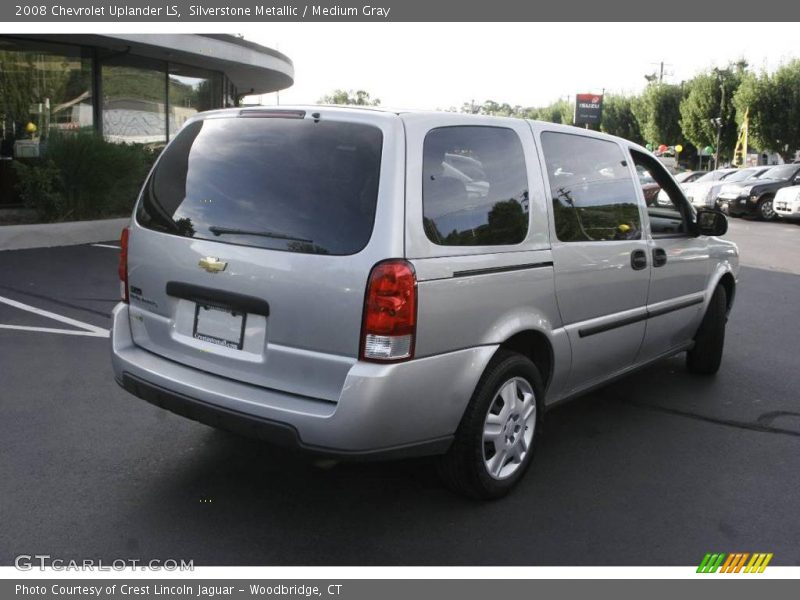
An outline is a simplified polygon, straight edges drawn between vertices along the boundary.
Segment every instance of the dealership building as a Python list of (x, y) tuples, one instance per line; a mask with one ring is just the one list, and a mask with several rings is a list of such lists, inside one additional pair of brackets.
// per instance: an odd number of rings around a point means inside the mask
[(94, 131), (113, 142), (163, 145), (177, 132), (185, 121), (199, 111), (238, 105), (243, 96), (283, 90), (294, 83), (294, 71), (292, 61), (280, 52), (231, 35), (153, 34), (82, 35), (54, 34), (50, 35), (0, 35), (0, 207), (16, 204), (13, 161), (22, 158), (35, 158), (53, 132)]

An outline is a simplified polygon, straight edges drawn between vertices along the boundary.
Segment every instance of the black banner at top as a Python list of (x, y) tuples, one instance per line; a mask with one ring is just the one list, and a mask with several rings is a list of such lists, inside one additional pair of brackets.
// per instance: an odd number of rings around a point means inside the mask
[[(515, 21), (545, 22), (562, 21), (769, 21), (779, 14), (782, 22), (800, 19), (800, 3), (788, 3), (783, 0), (762, 0), (755, 11), (751, 2), (740, 0), (712, 0), (702, 3), (691, 0), (675, 0), (659, 3), (644, 3), (639, 0), (609, 0), (602, 2), (581, 0), (569, 3), (545, 2), (521, 2), (517, 0), (494, 0), (490, 2), (470, 0), (388, 0), (342, 0), (310, 3), (293, 0), (273, 4), (255, 0), (13, 0), (0, 3), (0, 23), (85, 22), (218, 22), (343, 21), (386, 22), (492, 22)], [(565, 37), (569, 37), (569, 29), (564, 30)]]

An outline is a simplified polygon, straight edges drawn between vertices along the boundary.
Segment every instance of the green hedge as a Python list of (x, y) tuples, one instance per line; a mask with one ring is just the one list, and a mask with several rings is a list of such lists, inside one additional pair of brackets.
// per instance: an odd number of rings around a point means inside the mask
[(111, 143), (92, 133), (52, 134), (46, 144), (42, 144), (40, 158), (16, 160), (14, 166), (19, 179), (17, 189), (24, 203), (36, 211), (41, 221), (50, 222), (124, 216), (130, 214), (141, 186), (158, 153), (157, 149), (143, 146)]

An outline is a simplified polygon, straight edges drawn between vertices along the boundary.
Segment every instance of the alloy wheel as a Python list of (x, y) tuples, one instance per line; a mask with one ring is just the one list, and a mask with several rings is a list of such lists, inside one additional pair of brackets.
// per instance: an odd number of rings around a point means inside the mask
[(501, 480), (510, 477), (523, 465), (532, 445), (536, 424), (536, 401), (532, 385), (522, 377), (515, 377), (502, 384), (490, 405), (484, 422), (483, 433), (483, 458), (487, 473), (495, 479)]
[(766, 220), (771, 220), (775, 214), (772, 200), (766, 200), (761, 203), (760, 208), (761, 216)]

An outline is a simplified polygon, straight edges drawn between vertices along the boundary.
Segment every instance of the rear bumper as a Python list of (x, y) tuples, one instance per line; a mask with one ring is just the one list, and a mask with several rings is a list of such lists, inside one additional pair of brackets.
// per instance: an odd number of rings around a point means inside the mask
[(136, 346), (131, 339), (127, 304), (115, 307), (112, 335), (112, 362), (117, 382), (129, 392), (153, 404), (194, 420), (283, 445), (294, 446), (320, 453), (345, 457), (386, 458), (443, 453), (447, 449), (480, 376), (497, 347), (485, 346), (389, 365), (356, 362), (348, 374), (337, 403), (319, 400), (246, 384), (173, 362)]

